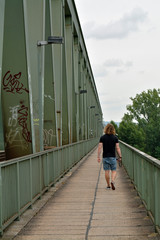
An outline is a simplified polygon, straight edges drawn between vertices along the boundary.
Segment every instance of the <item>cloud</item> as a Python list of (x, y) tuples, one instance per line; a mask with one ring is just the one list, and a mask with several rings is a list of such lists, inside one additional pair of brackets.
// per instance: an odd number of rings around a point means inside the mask
[(131, 61), (126, 61), (126, 62), (120, 59), (109, 59), (107, 60), (106, 60), (104, 64), (103, 64), (106, 69), (107, 67), (107, 71), (109, 68), (111, 71), (111, 68), (117, 71), (115, 72), (118, 74), (122, 74), (126, 72), (126, 70), (127, 72), (129, 68), (133, 66), (133, 62)]
[(106, 60), (103, 64), (99, 65), (93, 65), (93, 72), (95, 77), (98, 78), (105, 78), (111, 73), (111, 69), (117, 73), (118, 74), (122, 74), (126, 72), (129, 68), (133, 66), (133, 62), (131, 61), (126, 61), (126, 62), (120, 59), (110, 59)]
[(105, 61), (104, 65), (107, 67), (127, 67), (127, 68), (132, 66), (133, 65), (132, 61), (127, 61), (125, 62), (120, 59), (109, 59)]
[(120, 59), (109, 59), (105, 61), (104, 65), (107, 67), (119, 67), (123, 66), (123, 61)]
[(104, 77), (108, 75), (108, 72), (103, 65), (95, 65), (94, 64), (93, 69), (94, 76), (98, 78), (99, 77)]
[(139, 27), (141, 23), (144, 23), (147, 19), (148, 15), (149, 14), (140, 8), (135, 8), (129, 13), (124, 14), (119, 20), (110, 22), (106, 25), (101, 25), (97, 26), (94, 22), (89, 22), (85, 24), (83, 28), (84, 30), (84, 34), (86, 38), (105, 39), (121, 39), (126, 37), (132, 32), (134, 32), (139, 31)]
[(145, 72), (146, 71), (139, 71), (138, 73), (143, 75)]

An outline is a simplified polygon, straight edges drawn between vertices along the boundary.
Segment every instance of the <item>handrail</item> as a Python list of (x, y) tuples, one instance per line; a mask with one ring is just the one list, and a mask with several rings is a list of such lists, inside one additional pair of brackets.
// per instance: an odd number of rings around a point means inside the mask
[(16, 219), (19, 219), (21, 214), (37, 200), (46, 191), (53, 185), (64, 175), (78, 162), (88, 153), (95, 147), (98, 142), (99, 138), (92, 139), (78, 142), (60, 147), (48, 150), (34, 154), (11, 160), (0, 163), (0, 234), (3, 235), (3, 230), (9, 225)]
[(134, 184), (136, 189), (144, 204), (147, 210), (153, 221), (158, 232), (160, 232), (160, 178), (160, 161), (137, 149), (121, 141), (120, 140), (120, 145), (122, 153), (123, 163), (124, 166), (131, 180)]

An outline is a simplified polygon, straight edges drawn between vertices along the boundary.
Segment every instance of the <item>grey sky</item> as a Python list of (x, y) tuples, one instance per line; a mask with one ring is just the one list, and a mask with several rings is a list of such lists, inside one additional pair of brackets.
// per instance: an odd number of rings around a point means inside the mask
[(109, 120), (120, 121), (126, 112), (126, 105), (131, 103), (130, 98), (143, 91), (146, 91), (147, 89), (160, 88), (160, 16), (159, 12), (160, 8), (160, 0), (98, 0), (75, 0), (76, 5), (90, 60), (103, 112), (104, 120), (108, 121)]
[(147, 13), (145, 12), (140, 8), (136, 8), (129, 12), (124, 14), (121, 18), (114, 21), (111, 21), (106, 24), (98, 24), (97, 26), (96, 22), (90, 22), (83, 25), (85, 26), (83, 26), (86, 38), (105, 39), (117, 39), (126, 38), (130, 33), (135, 32), (139, 30), (139, 25), (147, 20)]

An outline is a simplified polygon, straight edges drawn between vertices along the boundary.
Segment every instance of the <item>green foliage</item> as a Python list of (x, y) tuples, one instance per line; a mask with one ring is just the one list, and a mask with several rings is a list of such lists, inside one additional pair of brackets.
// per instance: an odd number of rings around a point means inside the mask
[(124, 115), (124, 116), (121, 123), (120, 122), (119, 133), (119, 137), (124, 141), (153, 156), (160, 159), (160, 89), (157, 90), (155, 89), (151, 90), (146, 91), (148, 92), (142, 92), (141, 94), (137, 94), (135, 98), (131, 98), (132, 102), (132, 105), (128, 105), (127, 107), (128, 113)]
[(141, 149), (139, 150), (144, 151), (145, 147), (145, 134), (142, 128), (139, 127), (138, 124), (134, 123), (132, 120), (132, 116), (127, 114), (125, 114), (122, 120), (122, 121), (119, 126), (119, 138), (123, 141), (131, 145), (136, 148)]

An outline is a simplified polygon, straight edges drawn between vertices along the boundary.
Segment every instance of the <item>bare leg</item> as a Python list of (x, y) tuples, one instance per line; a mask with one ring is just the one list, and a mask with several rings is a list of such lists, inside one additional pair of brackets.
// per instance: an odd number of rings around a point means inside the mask
[(116, 176), (116, 171), (112, 171), (111, 174), (111, 184), (112, 190), (115, 190), (115, 182), (114, 184)]
[(114, 182), (115, 182), (116, 177), (117, 173), (116, 171), (111, 171), (111, 181)]
[(108, 186), (110, 187), (110, 170), (106, 170), (105, 173), (105, 178)]

